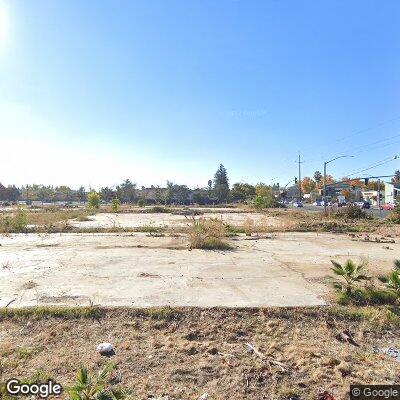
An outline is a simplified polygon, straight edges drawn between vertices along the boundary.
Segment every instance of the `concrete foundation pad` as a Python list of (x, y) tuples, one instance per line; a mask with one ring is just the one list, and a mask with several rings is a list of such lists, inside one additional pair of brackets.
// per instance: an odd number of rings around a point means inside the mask
[(14, 235), (0, 238), (0, 307), (12, 302), (9, 307), (43, 305), (88, 305), (92, 303), (108, 306), (202, 306), (254, 307), (275, 306), (310, 306), (326, 304), (322, 297), (328, 291), (323, 278), (330, 273), (330, 258), (341, 260), (349, 258), (369, 257), (375, 267), (383, 271), (390, 270), (394, 256), (400, 249), (398, 244), (391, 245), (397, 252), (385, 250), (380, 243), (353, 242), (345, 235), (305, 233), (292, 233), (278, 234), (257, 240), (247, 240), (243, 235), (231, 241), (236, 250), (228, 251), (187, 250), (186, 237), (150, 237), (142, 233), (128, 234), (82, 234)]

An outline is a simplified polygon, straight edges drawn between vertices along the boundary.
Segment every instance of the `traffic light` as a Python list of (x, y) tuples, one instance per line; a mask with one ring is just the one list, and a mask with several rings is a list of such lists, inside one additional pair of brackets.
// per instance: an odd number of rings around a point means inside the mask
[(295, 177), (294, 181), (296, 185), (298, 183), (298, 179)]
[(369, 182), (369, 178), (365, 178), (364, 181), (365, 181), (365, 185), (368, 185)]

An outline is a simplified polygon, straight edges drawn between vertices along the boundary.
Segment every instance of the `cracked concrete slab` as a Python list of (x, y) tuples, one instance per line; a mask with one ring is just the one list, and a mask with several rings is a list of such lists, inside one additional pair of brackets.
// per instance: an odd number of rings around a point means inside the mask
[(110, 306), (217, 306), (240, 307), (285, 306), (310, 306), (326, 304), (323, 297), (327, 290), (323, 278), (330, 273), (330, 259), (369, 257), (371, 266), (380, 272), (390, 270), (393, 260), (393, 253), (399, 253), (399, 244), (390, 245), (397, 251), (389, 252), (378, 243), (351, 242), (347, 235), (304, 233), (285, 233), (266, 236), (258, 240), (248, 240), (243, 236), (232, 239), (235, 250), (227, 251), (187, 250), (186, 237), (150, 237), (142, 233), (128, 234), (78, 234), (14, 235), (0, 238), (0, 307), (14, 300), (9, 307), (41, 305), (88, 305), (92, 303)]

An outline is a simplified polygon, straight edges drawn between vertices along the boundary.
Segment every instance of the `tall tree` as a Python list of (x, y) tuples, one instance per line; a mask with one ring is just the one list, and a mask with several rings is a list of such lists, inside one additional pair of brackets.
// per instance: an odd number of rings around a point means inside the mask
[[(333, 177), (333, 176), (328, 174), (327, 176), (326, 174), (326, 182), (327, 186), (329, 184), (333, 184), (335, 181)], [(323, 181), (322, 179), (322, 183), (323, 185)]]
[(0, 183), (0, 200), (8, 200), (7, 195), (7, 190), (5, 186)]
[(161, 186), (157, 185), (154, 192), (155, 200), (158, 203), (162, 203), (163, 201), (163, 190), (159, 187)]
[(185, 203), (186, 200), (188, 200), (190, 191), (189, 188), (185, 185), (175, 185), (174, 190), (176, 199), (179, 204)]
[(85, 189), (82, 185), (78, 190), (77, 192), (77, 196), (80, 202), (85, 202), (86, 200), (86, 196)]
[(315, 189), (316, 185), (314, 180), (309, 177), (304, 177), (301, 183), (301, 185), (303, 193), (309, 193)]
[(318, 171), (315, 171), (314, 175), (314, 179), (317, 184), (319, 184), (321, 182), (323, 177), (320, 171), (316, 170)]
[(246, 198), (250, 196), (254, 196), (256, 191), (255, 187), (247, 183), (235, 183), (232, 187), (231, 193), (232, 197), (232, 199), (238, 201), (236, 200), (242, 201), (246, 199)]
[(221, 163), (220, 165), (216, 172), (214, 176), (214, 193), (216, 197), (220, 203), (225, 202), (227, 201), (229, 193), (229, 182), (226, 169), (225, 168)]
[(255, 185), (255, 192), (257, 196), (262, 197), (272, 196), (273, 194), (272, 187), (264, 183), (261, 182)]
[(394, 174), (394, 177), (392, 179), (392, 183), (396, 184), (400, 183), (400, 170), (396, 170)]
[(11, 186), (9, 185), (6, 190), (7, 190), (7, 200), (12, 201), (17, 201), (20, 197), (21, 194), (18, 188), (14, 185)]
[(111, 202), (116, 195), (116, 193), (112, 188), (108, 187), (102, 187), (100, 191), (100, 195), (102, 200), (106, 202)]
[(214, 176), (214, 187), (217, 185), (227, 185), (229, 188), (229, 182), (226, 169), (221, 163), (220, 165), (216, 172)]
[(167, 180), (167, 187), (165, 193), (165, 203), (168, 204), (172, 202), (174, 198), (175, 186), (173, 182)]
[(136, 183), (132, 183), (129, 179), (127, 179), (123, 181), (123, 183), (118, 187), (117, 188), (117, 196), (121, 201), (126, 203), (130, 202), (134, 202), (136, 199)]

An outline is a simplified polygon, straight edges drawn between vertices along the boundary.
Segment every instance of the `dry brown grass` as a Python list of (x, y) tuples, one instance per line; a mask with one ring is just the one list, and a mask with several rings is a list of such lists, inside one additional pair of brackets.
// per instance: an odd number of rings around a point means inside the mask
[(51, 210), (43, 212), (31, 213), (27, 213), (28, 219), (28, 225), (33, 225), (42, 226), (54, 224), (61, 222), (65, 222), (69, 220), (76, 219), (81, 221), (87, 220), (89, 215), (93, 215), (93, 211), (89, 211), (83, 209), (79, 210)]
[[(233, 233), (244, 233), (248, 235), (256, 233), (292, 232), (335, 232), (339, 233), (354, 232), (376, 232), (382, 234), (391, 234), (398, 237), (400, 233), (400, 227), (385, 220), (375, 219), (351, 220), (339, 219), (332, 215), (325, 216), (321, 213), (312, 213), (295, 210), (274, 209), (262, 212), (263, 217), (258, 220), (247, 218), (240, 224), (232, 224), (228, 226), (225, 222), (219, 224), (206, 222), (210, 227), (204, 227), (217, 232), (215, 237), (220, 238)], [(57, 208), (48, 208), (37, 210), (25, 210), (27, 218), (28, 229), (25, 231), (34, 232), (74, 232), (79, 233), (110, 232), (135, 232), (145, 228), (136, 227), (128, 228), (116, 226), (107, 228), (97, 227), (74, 227), (69, 224), (69, 220), (88, 221), (93, 213), (85, 209), (74, 209), (68, 210)], [(185, 227), (172, 226), (163, 228), (163, 232), (178, 233), (190, 233), (191, 229)], [(4, 228), (4, 219), (16, 213), (0, 214), (0, 233), (13, 232)], [(119, 211), (129, 213), (133, 212), (140, 213), (144, 211), (139, 208), (126, 205)], [(190, 210), (179, 207), (173, 207), (174, 213), (179, 213), (183, 215), (190, 214)], [(202, 229), (195, 229), (192, 240), (201, 240), (199, 233)], [(221, 233), (217, 231), (224, 228), (230, 232)], [(146, 212), (153, 211), (155, 208), (148, 208)], [(105, 212), (109, 210), (104, 208), (98, 212)], [(202, 221), (206, 221), (208, 217), (202, 217)]]
[[(390, 358), (372, 351), (373, 346), (384, 348), (400, 341), (400, 331), (373, 316), (373, 308), (359, 311), (348, 308), (247, 309), (201, 309), (197, 308), (179, 309), (164, 308), (154, 309), (123, 309), (103, 310), (89, 309), (70, 309), (49, 311), (30, 309), (23, 312), (9, 310), (8, 314), (1, 314), (2, 338), (0, 347), (2, 381), (14, 376), (24, 380), (52, 378), (66, 386), (71, 384), (80, 365), (84, 365), (94, 372), (110, 360), (117, 365), (116, 375), (121, 381), (119, 385), (132, 390), (134, 399), (167, 396), (172, 400), (198, 399), (206, 391), (211, 399), (249, 400), (266, 398), (287, 399), (289, 394), (304, 399), (315, 399), (319, 390), (328, 390), (338, 399), (346, 399), (350, 383), (392, 383), (398, 380), (398, 364)], [(110, 359), (103, 358), (95, 351), (96, 345), (107, 340), (114, 345), (116, 354)], [(349, 329), (360, 347), (335, 339), (345, 329)], [(263, 354), (264, 358), (248, 352), (245, 343), (250, 343)], [(268, 361), (277, 360), (284, 365), (285, 372)]]
[(188, 221), (190, 221), (188, 233), (189, 248), (192, 249), (219, 250), (228, 250), (232, 248), (224, 239), (227, 235), (227, 231), (226, 226), (222, 220), (213, 218), (209, 219), (201, 217), (197, 219), (193, 216), (191, 219), (187, 218)]
[(30, 232), (64, 232), (72, 229), (69, 223), (70, 220), (76, 219), (82, 221), (89, 220), (89, 215), (93, 215), (93, 211), (82, 209), (63, 210), (58, 208), (49, 208), (32, 211), (28, 209), (17, 210), (0, 216), (0, 233), (9, 233), (18, 232), (12, 226), (7, 228), (6, 219), (13, 220), (18, 212), (23, 212), (26, 217), (26, 222), (27, 228), (23, 231)]

